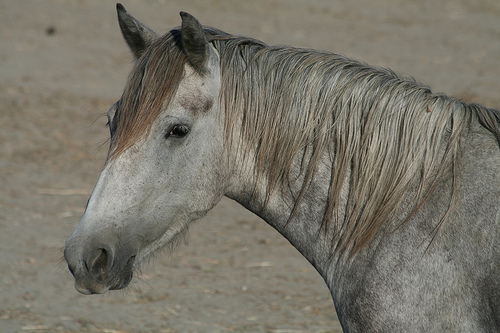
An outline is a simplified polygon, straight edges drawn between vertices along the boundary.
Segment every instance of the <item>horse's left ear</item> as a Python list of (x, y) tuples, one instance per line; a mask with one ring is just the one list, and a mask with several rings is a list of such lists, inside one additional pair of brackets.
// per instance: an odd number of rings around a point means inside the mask
[(127, 12), (123, 5), (118, 2), (116, 6), (119, 24), (124, 38), (134, 55), (136, 59), (140, 58), (149, 45), (156, 41), (159, 37), (159, 35), (142, 23), (137, 20)]
[(207, 63), (209, 55), (209, 48), (208, 41), (201, 25), (197, 19), (188, 13), (182, 12), (180, 14), (182, 19), (181, 32), (181, 38), (184, 50), (187, 56), (189, 64), (200, 74), (204, 74), (207, 70)]

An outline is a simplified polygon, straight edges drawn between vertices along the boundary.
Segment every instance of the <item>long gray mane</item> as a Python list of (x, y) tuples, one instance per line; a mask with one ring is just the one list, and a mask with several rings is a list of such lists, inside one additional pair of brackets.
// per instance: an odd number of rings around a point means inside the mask
[[(288, 183), (293, 160), (299, 155), (304, 157), (302, 190), (298, 193), (295, 208), (300, 204), (302, 196), (313, 178), (319, 162), (328, 157), (331, 162), (331, 178), (324, 181), (329, 183), (329, 196), (323, 224), (325, 232), (332, 232), (339, 245), (335, 250), (349, 250), (353, 253), (371, 241), (384, 222), (397, 209), (406, 193), (412, 190), (416, 209), (432, 191), (443, 174), (454, 169), (457, 163), (461, 134), (468, 129), (472, 121), (478, 121), (495, 135), (500, 143), (499, 112), (476, 105), (469, 105), (440, 94), (433, 94), (429, 88), (412, 79), (399, 76), (390, 70), (372, 67), (336, 54), (289, 47), (272, 47), (252, 39), (232, 36), (211, 28), (206, 30), (210, 40), (221, 55), (222, 87), (221, 102), (226, 114), (226, 128), (227, 140), (241, 140), (254, 150), (257, 177), (265, 177), (268, 182), (268, 196), (278, 184)], [(345, 181), (349, 181), (350, 189), (345, 214), (340, 214), (339, 195)], [(241, 137), (233, 138), (234, 126), (241, 126)]]
[[(301, 178), (303, 182), (290, 218), (291, 220), (320, 163), (329, 162), (331, 178), (323, 180), (329, 184), (329, 195), (323, 221), (324, 231), (332, 234), (339, 244), (335, 250), (350, 250), (352, 254), (371, 241), (387, 219), (401, 204), (406, 193), (413, 192), (414, 211), (424, 202), (443, 174), (453, 170), (457, 164), (461, 136), (473, 121), (478, 121), (500, 140), (499, 112), (475, 104), (469, 105), (440, 94), (435, 94), (427, 87), (409, 78), (402, 77), (387, 69), (376, 68), (336, 54), (290, 47), (270, 46), (254, 39), (233, 36), (213, 28), (204, 28), (208, 38), (220, 54), (222, 78), (220, 100), (226, 119), (225, 129), (228, 147), (235, 146), (230, 142), (245, 142), (245, 148), (253, 150), (247, 156), (255, 156), (256, 176), (266, 180), (268, 197), (280, 185), (298, 179), (298, 175), (291, 175), (292, 163), (302, 155)], [(175, 93), (182, 76), (186, 60), (178, 41), (179, 29), (174, 29), (161, 38), (145, 52), (136, 63), (115, 116), (116, 134), (110, 149), (113, 158), (146, 133), (164, 105)], [(345, 182), (350, 183), (346, 210), (339, 205), (341, 189)], [(234, 135), (236, 129), (241, 129), (238, 136)]]

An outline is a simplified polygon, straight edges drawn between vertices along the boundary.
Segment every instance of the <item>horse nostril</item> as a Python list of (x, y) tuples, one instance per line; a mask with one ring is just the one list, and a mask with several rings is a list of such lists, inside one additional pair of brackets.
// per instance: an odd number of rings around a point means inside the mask
[(107, 269), (111, 266), (112, 260), (112, 255), (109, 250), (108, 250), (104, 248), (98, 248), (95, 253), (94, 259), (92, 261), (90, 267), (86, 268), (95, 276), (103, 276), (106, 272)]

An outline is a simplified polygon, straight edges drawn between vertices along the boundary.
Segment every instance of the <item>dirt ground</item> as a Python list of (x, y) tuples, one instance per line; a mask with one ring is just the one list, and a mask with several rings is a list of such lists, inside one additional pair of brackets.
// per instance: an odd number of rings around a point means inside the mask
[[(114, 1), (90, 0), (0, 0), (0, 332), (281, 332), (341, 332), (330, 296), (321, 278), (300, 254), (263, 221), (229, 200), (224, 200), (204, 219), (194, 224), (186, 243), (176, 253), (162, 255), (144, 268), (128, 289), (99, 296), (82, 296), (74, 289), (72, 277), (62, 259), (63, 244), (77, 223), (104, 161), (107, 135), (105, 112), (120, 95), (133, 59), (121, 37), (116, 18)], [(500, 2), (496, 0), (406, 0), (334, 0), (258, 0), (246, 1), (214, 0), (121, 0), (132, 14), (160, 33), (180, 24), (179, 10), (190, 12), (203, 23), (237, 34), (251, 36), (272, 44), (285, 44), (329, 50), (413, 76), (439, 91), (470, 101), (477, 101), (491, 107), (500, 107)]]

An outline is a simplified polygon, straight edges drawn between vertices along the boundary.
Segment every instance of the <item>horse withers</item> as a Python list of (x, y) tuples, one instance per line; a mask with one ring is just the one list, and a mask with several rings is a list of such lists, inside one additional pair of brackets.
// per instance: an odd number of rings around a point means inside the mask
[(122, 96), (109, 110), (110, 146), (107, 159), (81, 220), (66, 243), (64, 254), (75, 280), (76, 289), (85, 294), (94, 294), (127, 287), (137, 267), (156, 251), (175, 242), (184, 235), (191, 222), (203, 216), (226, 195), (264, 219), (292, 243), (320, 273), (329, 287), (343, 329), (347, 332), (491, 332), (500, 330), (500, 112), (475, 104), (467, 104), (441, 94), (434, 94), (428, 87), (384, 69), (373, 67), (336, 54), (290, 47), (269, 46), (255, 39), (234, 36), (213, 28), (203, 26), (190, 14), (181, 13), (182, 25), (160, 36), (135, 19), (118, 3), (118, 19), (124, 38), (137, 59)]

